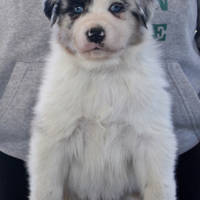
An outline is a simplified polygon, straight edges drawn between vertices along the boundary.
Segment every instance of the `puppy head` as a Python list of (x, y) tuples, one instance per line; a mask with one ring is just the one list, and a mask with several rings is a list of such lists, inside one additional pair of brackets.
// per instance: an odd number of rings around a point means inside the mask
[(56, 23), (58, 27), (57, 37), (60, 44), (69, 52), (75, 55), (82, 56), (91, 59), (96, 59), (114, 57), (121, 54), (129, 45), (136, 45), (142, 42), (147, 28), (147, 25), (152, 16), (155, 9), (155, 4), (156, 0), (44, 0), (44, 11), (46, 15), (51, 21), (52, 26)]

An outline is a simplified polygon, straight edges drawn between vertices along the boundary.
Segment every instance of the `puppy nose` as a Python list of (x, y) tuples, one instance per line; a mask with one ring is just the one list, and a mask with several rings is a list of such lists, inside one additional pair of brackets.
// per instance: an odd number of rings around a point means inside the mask
[(105, 30), (104, 32), (103, 28), (97, 27), (98, 28), (94, 28), (90, 29), (87, 33), (87, 36), (90, 42), (99, 43), (103, 41), (105, 37)]

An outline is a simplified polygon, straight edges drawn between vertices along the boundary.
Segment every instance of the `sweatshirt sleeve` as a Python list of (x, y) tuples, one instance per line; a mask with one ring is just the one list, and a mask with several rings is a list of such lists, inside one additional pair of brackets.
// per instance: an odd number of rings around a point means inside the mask
[(196, 39), (197, 46), (200, 52), (200, 0), (197, 0), (197, 4), (198, 8), (197, 6), (198, 11), (197, 22), (197, 31), (195, 39)]

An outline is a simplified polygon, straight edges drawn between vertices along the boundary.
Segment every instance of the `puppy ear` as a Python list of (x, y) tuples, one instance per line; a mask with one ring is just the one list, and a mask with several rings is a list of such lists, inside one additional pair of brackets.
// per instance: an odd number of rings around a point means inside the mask
[(51, 22), (51, 26), (53, 26), (57, 20), (58, 16), (57, 7), (58, 9), (58, 0), (44, 0), (43, 4), (44, 12), (47, 17)]
[(138, 10), (137, 15), (135, 12), (135, 15), (138, 20), (141, 24), (143, 26), (146, 28), (147, 28), (147, 24), (151, 19), (152, 18), (157, 5), (158, 5), (158, 4), (157, 0), (136, 0), (136, 5)]

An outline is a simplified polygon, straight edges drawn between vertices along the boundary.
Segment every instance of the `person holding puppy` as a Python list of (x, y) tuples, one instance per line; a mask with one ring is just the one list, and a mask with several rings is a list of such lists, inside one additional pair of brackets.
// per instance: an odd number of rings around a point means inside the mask
[(41, 73), (44, 63), (44, 58), (48, 49), (48, 44), (50, 32), (50, 28), (48, 20), (43, 15), (43, 9), (40, 1), (24, 0), (19, 1), (11, 0), (1, 0), (0, 7), (0, 200), (24, 200), (28, 199), (28, 179), (25, 165), (26, 159), (26, 155), (28, 154), (30, 122), (32, 117), (32, 108), (35, 103), (38, 88), (40, 81)]
[(200, 200), (200, 146), (199, 142), (200, 138), (200, 57), (199, 53), (200, 47), (200, 1), (198, 0), (175, 1), (169, 0), (160, 0), (152, 22), (156, 39), (161, 46), (163, 65), (165, 69), (170, 85), (169, 89), (172, 95), (173, 101), (172, 113), (174, 125), (174, 129), (178, 140), (178, 154), (180, 155), (177, 161), (177, 168), (176, 172), (177, 184), (177, 194), (180, 200)]
[[(28, 153), (29, 135), (30, 123), (32, 116), (32, 108), (35, 103), (37, 91), (40, 81), (41, 73), (48, 48), (48, 44), (50, 32), (50, 25), (43, 14), (41, 4), (30, 0), (24, 0), (17, 2), (13, 0), (3, 0), (0, 5), (0, 76), (0, 164), (0, 200), (23, 200), (27, 199), (28, 193), (28, 189), (27, 177), (25, 167), (26, 157)], [(179, 0), (160, 0), (158, 8), (153, 19), (153, 25), (155, 36), (161, 46), (163, 65), (167, 75), (170, 85), (169, 89), (173, 98), (173, 106), (172, 110), (173, 114), (175, 132), (178, 139), (178, 150), (179, 158), (177, 162), (176, 176), (177, 180), (177, 192), (179, 200), (200, 200), (200, 163), (199, 159), (200, 153), (200, 96), (200, 59), (198, 47), (200, 49), (200, 16), (200, 4), (199, 0), (187, 0), (183, 2)]]

